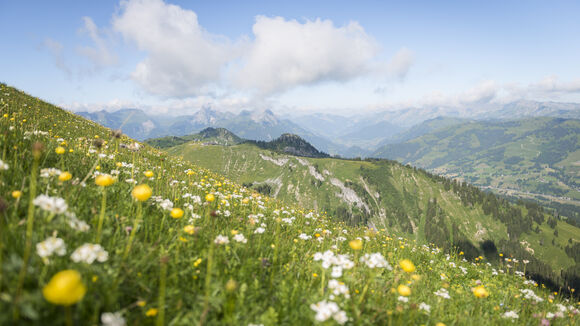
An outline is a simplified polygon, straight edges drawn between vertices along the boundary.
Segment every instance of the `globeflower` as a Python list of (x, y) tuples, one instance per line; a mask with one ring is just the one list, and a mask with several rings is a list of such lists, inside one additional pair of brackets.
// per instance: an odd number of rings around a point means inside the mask
[(400, 295), (406, 297), (410, 295), (411, 293), (411, 289), (407, 286), (402, 284), (398, 286), (397, 290)]
[(147, 178), (150, 178), (154, 176), (154, 173), (152, 171), (148, 170), (149, 171), (145, 171), (144, 174)]
[(354, 239), (349, 242), (349, 246), (354, 250), (357, 251), (362, 249), (362, 241), (359, 239)]
[(55, 148), (55, 153), (59, 155), (61, 155), (65, 153), (65, 149), (63, 147), (59, 146)]
[(215, 196), (214, 195), (210, 193), (211, 194), (207, 194), (205, 197), (205, 200), (208, 202), (213, 202), (215, 200)]
[(489, 296), (489, 294), (487, 290), (482, 286), (478, 286), (472, 289), (474, 295), (479, 298), (485, 298)]
[(409, 273), (411, 273), (415, 271), (415, 265), (408, 259), (404, 259), (399, 262), (400, 267), (406, 272)]
[(72, 178), (72, 174), (68, 172), (65, 171), (60, 174), (58, 179), (60, 180), (58, 181), (64, 182), (70, 180)]
[(63, 270), (54, 275), (42, 291), (44, 298), (51, 303), (58, 305), (69, 306), (81, 300), (84, 296), (86, 292), (86, 288), (82, 282), (81, 276), (79, 272), (75, 270)]
[(107, 174), (99, 174), (95, 179), (95, 183), (100, 186), (105, 187), (109, 186), (113, 184), (114, 184), (115, 180), (111, 175)]
[(184, 211), (180, 208), (173, 208), (170, 213), (171, 217), (177, 219), (183, 217), (184, 213)]
[(22, 193), (21, 191), (17, 190), (16, 190), (11, 193), (11, 194), (14, 199), (17, 199), (21, 197)]
[(132, 193), (132, 197), (138, 201), (146, 201), (151, 197), (152, 193), (152, 191), (150, 187), (146, 184), (142, 184), (133, 188)]

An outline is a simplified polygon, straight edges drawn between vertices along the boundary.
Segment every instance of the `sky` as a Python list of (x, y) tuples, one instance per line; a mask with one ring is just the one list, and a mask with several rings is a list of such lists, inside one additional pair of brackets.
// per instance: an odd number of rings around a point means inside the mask
[(16, 1), (0, 0), (0, 81), (62, 107), (75, 111), (117, 110), (123, 108), (140, 108), (155, 114), (190, 114), (204, 107), (227, 111), (272, 109), (276, 113), (303, 114), (315, 112), (349, 114), (417, 107), (443, 106), (464, 108), (493, 106), (518, 100), (580, 102), (580, 1), (338, 1), (232, 1), (124, 0)]

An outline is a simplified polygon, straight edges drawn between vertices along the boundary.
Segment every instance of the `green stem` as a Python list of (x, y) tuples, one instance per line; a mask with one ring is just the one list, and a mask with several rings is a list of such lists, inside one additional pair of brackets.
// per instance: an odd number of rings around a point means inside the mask
[(36, 196), (37, 178), (37, 172), (39, 164), (40, 155), (34, 155), (34, 160), (31, 173), (29, 201), (27, 219), (26, 240), (24, 249), (22, 266), (19, 273), (14, 304), (14, 319), (18, 321), (19, 317), (18, 302), (20, 298), (24, 281), (28, 266), (28, 262), (32, 247), (32, 240), (34, 221), (34, 215), (35, 207), (33, 202)]
[(123, 260), (127, 258), (129, 253), (131, 249), (132, 243), (134, 239), (136, 232), (141, 220), (142, 212), (142, 205), (139, 201), (137, 208), (137, 215), (135, 219), (133, 228), (131, 232), (129, 240), (123, 256)]
[(214, 244), (210, 241), (209, 251), (207, 259), (207, 269), (205, 283), (205, 290), (204, 307), (204, 311), (207, 311), (209, 308), (209, 299), (211, 295), (211, 282), (213, 263)]
[(106, 209), (106, 200), (107, 198), (106, 193), (106, 189), (107, 188), (103, 187), (102, 192), (103, 192), (102, 197), (100, 214), (98, 222), (97, 232), (96, 241), (97, 244), (100, 244), (101, 239), (102, 227), (103, 226)]
[(70, 306), (66, 306), (64, 307), (65, 311), (65, 315), (66, 325), (69, 326), (73, 326), (72, 310)]
[(163, 247), (161, 248), (160, 273), (160, 277), (159, 294), (158, 305), (159, 309), (156, 324), (158, 326), (164, 325), (165, 307), (166, 280), (167, 272), (167, 263), (168, 257), (164, 256), (165, 253)]

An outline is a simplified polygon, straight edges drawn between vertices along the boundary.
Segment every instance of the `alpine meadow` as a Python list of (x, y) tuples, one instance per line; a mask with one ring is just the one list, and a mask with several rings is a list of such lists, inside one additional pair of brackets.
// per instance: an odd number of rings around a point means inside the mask
[(0, 326), (150, 326), (334, 326), (506, 326), (580, 326), (580, 45), (578, 41), (580, 1), (341, 1), (234, 1), (137, 0), (53, 1), (0, 1), (0, 177)]

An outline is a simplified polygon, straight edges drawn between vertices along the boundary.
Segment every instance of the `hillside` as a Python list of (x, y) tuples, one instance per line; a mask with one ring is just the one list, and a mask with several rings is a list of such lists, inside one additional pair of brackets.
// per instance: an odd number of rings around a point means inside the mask
[(170, 155), (180, 156), (200, 166), (205, 167), (265, 194), (289, 203), (298, 203), (305, 207), (325, 211), (351, 225), (368, 225), (374, 228), (391, 230), (408, 236), (421, 243), (434, 243), (443, 249), (457, 246), (472, 258), (485, 254), (485, 243), (493, 242), (494, 246), (505, 252), (520, 252), (536, 264), (530, 264), (527, 269), (542, 273), (550, 269), (557, 271), (561, 269), (572, 271), (578, 261), (566, 254), (565, 246), (580, 240), (580, 229), (559, 221), (554, 228), (548, 226), (549, 217), (537, 205), (513, 206), (506, 201), (467, 185), (451, 181), (390, 161), (369, 160), (365, 161), (342, 160), (329, 158), (317, 159), (296, 157), (263, 150), (249, 144), (233, 146), (200, 146), (194, 142), (167, 149)]
[[(349, 226), (321, 212), (310, 211), (257, 194), (205, 169), (161, 152), (0, 83), (0, 145), (2, 152), (0, 163), (0, 301), (0, 325), (79, 325), (83, 324), (130, 325), (249, 325), (344, 324), (369, 325), (394, 324), (503, 325), (514, 320), (523, 324), (536, 324), (544, 318), (554, 325), (570, 325), (579, 323), (575, 300), (560, 291), (556, 294), (521, 276), (531, 264), (517, 263), (518, 255), (496, 267), (489, 266), (485, 257), (469, 262), (459, 253), (442, 251), (434, 246), (422, 245), (390, 229)], [(408, 175), (413, 171), (398, 165), (392, 165)], [(330, 159), (303, 159), (307, 162), (325, 162)], [(554, 220), (553, 224), (562, 234), (561, 222)], [(221, 148), (251, 147), (246, 144)], [(219, 146), (204, 146), (216, 150)]]
[(226, 145), (234, 145), (240, 143), (244, 140), (226, 129), (222, 128), (215, 128), (209, 127), (204, 129), (198, 133), (190, 135), (178, 137), (179, 136), (166, 136), (164, 137), (147, 139), (145, 142), (154, 147), (161, 149), (167, 148), (179, 145), (187, 142), (194, 141), (202, 142), (206, 144)]
[(466, 180), (470, 183), (506, 195), (537, 200), (549, 206), (553, 202), (561, 204), (559, 210), (563, 215), (580, 220), (580, 153), (580, 120), (547, 118), (530, 119), (506, 122), (468, 122), (434, 130), (424, 135), (401, 143), (386, 145), (375, 152), (373, 156), (395, 160), (423, 168), (444, 176)]

